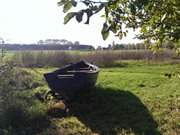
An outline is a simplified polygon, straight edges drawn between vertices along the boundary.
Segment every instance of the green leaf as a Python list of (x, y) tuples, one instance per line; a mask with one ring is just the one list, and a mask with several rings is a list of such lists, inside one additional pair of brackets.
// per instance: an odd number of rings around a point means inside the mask
[(118, 34), (119, 39), (122, 39), (123, 37), (123, 33), (120, 31)]
[(128, 36), (127, 35), (127, 33), (125, 32), (123, 32), (124, 37)]
[(89, 6), (90, 2), (91, 1), (82, 1), (82, 3), (83, 3), (87, 6)]
[(109, 29), (114, 33), (117, 33), (118, 28), (117, 27), (116, 23), (112, 23)]
[(142, 33), (147, 33), (148, 32), (147, 27), (146, 25), (142, 25), (141, 30)]
[(66, 13), (71, 9), (73, 5), (72, 5), (71, 1), (70, 1), (66, 3), (63, 8), (63, 12)]
[(103, 40), (106, 40), (107, 39), (109, 35), (109, 31), (103, 31), (101, 32), (102, 34)]
[(76, 7), (77, 3), (75, 0), (71, 0), (72, 5), (75, 7)]
[(108, 38), (109, 34), (109, 29), (107, 24), (105, 23), (104, 23), (101, 33), (104, 41), (105, 40)]
[(85, 12), (81, 11), (77, 13), (76, 16), (76, 20), (79, 22), (83, 21), (82, 20), (82, 18), (84, 13)]
[(67, 14), (64, 18), (64, 24), (67, 24), (75, 15), (75, 13), (73, 12), (71, 12)]
[(134, 4), (132, 3), (130, 3), (129, 7), (132, 14), (135, 15), (136, 13), (136, 8)]
[(108, 18), (109, 10), (107, 6), (105, 8), (105, 14), (106, 18)]
[(62, 0), (58, 2), (58, 6), (60, 6), (64, 5), (67, 1), (66, 0)]

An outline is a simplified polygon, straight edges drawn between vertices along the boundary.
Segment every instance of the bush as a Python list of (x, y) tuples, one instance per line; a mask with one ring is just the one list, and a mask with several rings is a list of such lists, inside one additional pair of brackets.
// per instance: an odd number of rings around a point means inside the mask
[[(47, 109), (46, 104), (43, 103), (38, 100), (34, 95), (32, 91), (32, 88), (34, 88), (38, 86), (33, 84), (34, 80), (32, 76), (27, 72), (26, 71), (19, 68), (15, 67), (13, 63), (7, 63), (0, 66), (0, 134), (15, 135), (31, 135), (41, 131), (49, 125), (49, 120), (48, 120), (46, 115)], [(27, 90), (31, 88), (31, 91)]]

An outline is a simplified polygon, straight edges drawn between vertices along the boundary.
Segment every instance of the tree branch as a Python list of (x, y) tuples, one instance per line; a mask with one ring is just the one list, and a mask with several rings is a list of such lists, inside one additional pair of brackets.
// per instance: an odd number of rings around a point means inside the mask
[(108, 1), (106, 2), (102, 2), (101, 0), (97, 1), (89, 0), (80, 0), (80, 2), (87, 2), (97, 4), (104, 4), (108, 3)]

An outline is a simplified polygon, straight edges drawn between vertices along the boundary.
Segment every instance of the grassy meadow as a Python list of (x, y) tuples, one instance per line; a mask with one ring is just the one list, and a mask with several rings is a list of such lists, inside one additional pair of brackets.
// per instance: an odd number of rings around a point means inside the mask
[(58, 66), (52, 66), (50, 65), (33, 67), (35, 66), (17, 66), (12, 65), (10, 61), (8, 66), (1, 66), (4, 72), (1, 73), (0, 82), (0, 134), (3, 135), (180, 135), (180, 80), (178, 73), (180, 70), (180, 64), (172, 62), (161, 62), (145, 60), (142, 60), (119, 60), (115, 62), (110, 66), (101, 66), (101, 68), (95, 88), (88, 93), (80, 93), (75, 96), (76, 100), (69, 104), (69, 108), (68, 113), (63, 112), (64, 104), (54, 99), (46, 101), (42, 98), (45, 92), (49, 89), (43, 77), (43, 73), (49, 72), (55, 70)]

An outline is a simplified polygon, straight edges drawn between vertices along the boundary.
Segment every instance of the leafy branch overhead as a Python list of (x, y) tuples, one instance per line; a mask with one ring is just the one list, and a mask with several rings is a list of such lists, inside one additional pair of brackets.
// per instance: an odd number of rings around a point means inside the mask
[[(104, 40), (108, 39), (109, 32), (113, 33), (121, 39), (123, 37), (128, 33), (128, 28), (136, 29), (140, 29), (140, 34), (136, 36), (140, 39), (153, 40), (157, 41), (158, 44), (165, 40), (171, 40), (179, 43), (180, 39), (180, 0), (159, 0), (161, 1), (153, 0), (62, 0), (58, 2), (58, 5), (63, 7), (63, 12), (67, 14), (64, 18), (64, 24), (67, 24), (74, 17), (78, 22), (82, 22), (84, 15), (87, 18), (84, 24), (89, 24), (91, 17), (101, 11), (101, 17), (103, 17), (105, 21), (101, 32)], [(77, 12), (71, 12), (71, 8), (77, 9)], [(84, 6), (77, 7), (81, 2)]]

